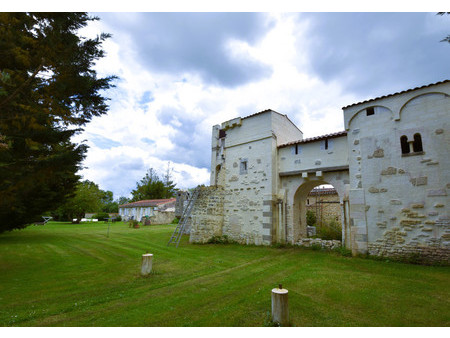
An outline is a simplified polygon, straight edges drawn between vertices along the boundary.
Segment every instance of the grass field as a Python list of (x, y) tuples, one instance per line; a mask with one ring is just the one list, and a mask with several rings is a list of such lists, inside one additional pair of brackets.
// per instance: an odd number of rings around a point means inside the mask
[[(271, 305), (271, 289), (282, 283), (289, 291), (290, 318), (293, 326), (450, 326), (450, 268), (421, 266), (356, 258), (343, 257), (336, 254), (295, 248), (281, 248), (229, 245), (191, 245), (185, 237), (178, 248), (166, 245), (175, 226), (152, 226), (133, 230), (123, 223), (112, 224), (107, 238), (108, 225), (103, 223), (75, 225), (55, 222), (42, 226), (31, 226), (23, 230), (0, 234), (0, 326), (259, 326), (268, 325)], [(140, 276), (141, 255), (147, 251), (154, 254), (153, 274), (145, 278)]]

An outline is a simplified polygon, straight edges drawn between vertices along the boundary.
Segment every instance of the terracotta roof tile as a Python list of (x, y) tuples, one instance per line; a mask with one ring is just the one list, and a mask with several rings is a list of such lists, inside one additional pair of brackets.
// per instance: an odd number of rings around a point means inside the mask
[(294, 141), (284, 144), (278, 146), (278, 148), (286, 147), (291, 145), (300, 144), (306, 143), (313, 142), (330, 138), (333, 138), (347, 135), (347, 132), (345, 131), (339, 131), (341, 132), (330, 133), (332, 134), (327, 134), (310, 138), (308, 138), (301, 140)]
[(438, 82), (422, 86), (406, 90), (382, 96), (352, 104), (349, 105), (342, 108), (343, 109), (344, 109), (357, 105), (385, 98), (401, 94), (420, 89), (430, 87), (436, 85), (445, 83), (450, 82), (450, 80), (444, 80), (439, 82)]

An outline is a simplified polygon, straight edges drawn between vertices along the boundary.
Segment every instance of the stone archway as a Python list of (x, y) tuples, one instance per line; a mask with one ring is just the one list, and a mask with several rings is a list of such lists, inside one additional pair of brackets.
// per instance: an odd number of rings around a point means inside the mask
[(284, 185), (287, 189), (287, 194), (288, 218), (288, 238), (290, 243), (294, 244), (303, 238), (307, 238), (306, 209), (306, 200), (308, 195), (312, 189), (320, 185), (331, 185), (335, 188), (338, 195), (341, 209), (342, 235), (342, 239), (343, 243), (347, 248), (351, 247), (350, 233), (348, 193), (349, 186), (348, 177), (348, 171), (341, 171), (337, 172), (332, 172), (324, 173), (320, 176), (314, 176), (304, 177), (299, 175), (283, 178)]

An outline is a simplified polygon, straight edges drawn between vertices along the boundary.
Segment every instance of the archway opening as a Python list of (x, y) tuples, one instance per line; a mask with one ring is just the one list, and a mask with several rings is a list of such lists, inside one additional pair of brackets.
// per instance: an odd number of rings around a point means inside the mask
[(306, 181), (298, 188), (294, 196), (294, 204), (293, 208), (294, 226), (294, 243), (302, 239), (310, 237), (319, 238), (326, 240), (338, 240), (342, 241), (345, 234), (344, 224), (346, 223), (346, 217), (342, 195), (334, 186), (323, 180)]

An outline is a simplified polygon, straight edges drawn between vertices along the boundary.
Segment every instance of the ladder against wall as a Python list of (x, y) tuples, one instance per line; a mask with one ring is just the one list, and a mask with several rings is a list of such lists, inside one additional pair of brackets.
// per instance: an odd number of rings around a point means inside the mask
[(175, 244), (177, 248), (180, 241), (182, 236), (185, 232), (185, 229), (190, 217), (197, 198), (200, 190), (197, 187), (190, 196), (189, 195), (188, 202), (186, 208), (184, 208), (182, 215), (167, 245), (174, 244)]

